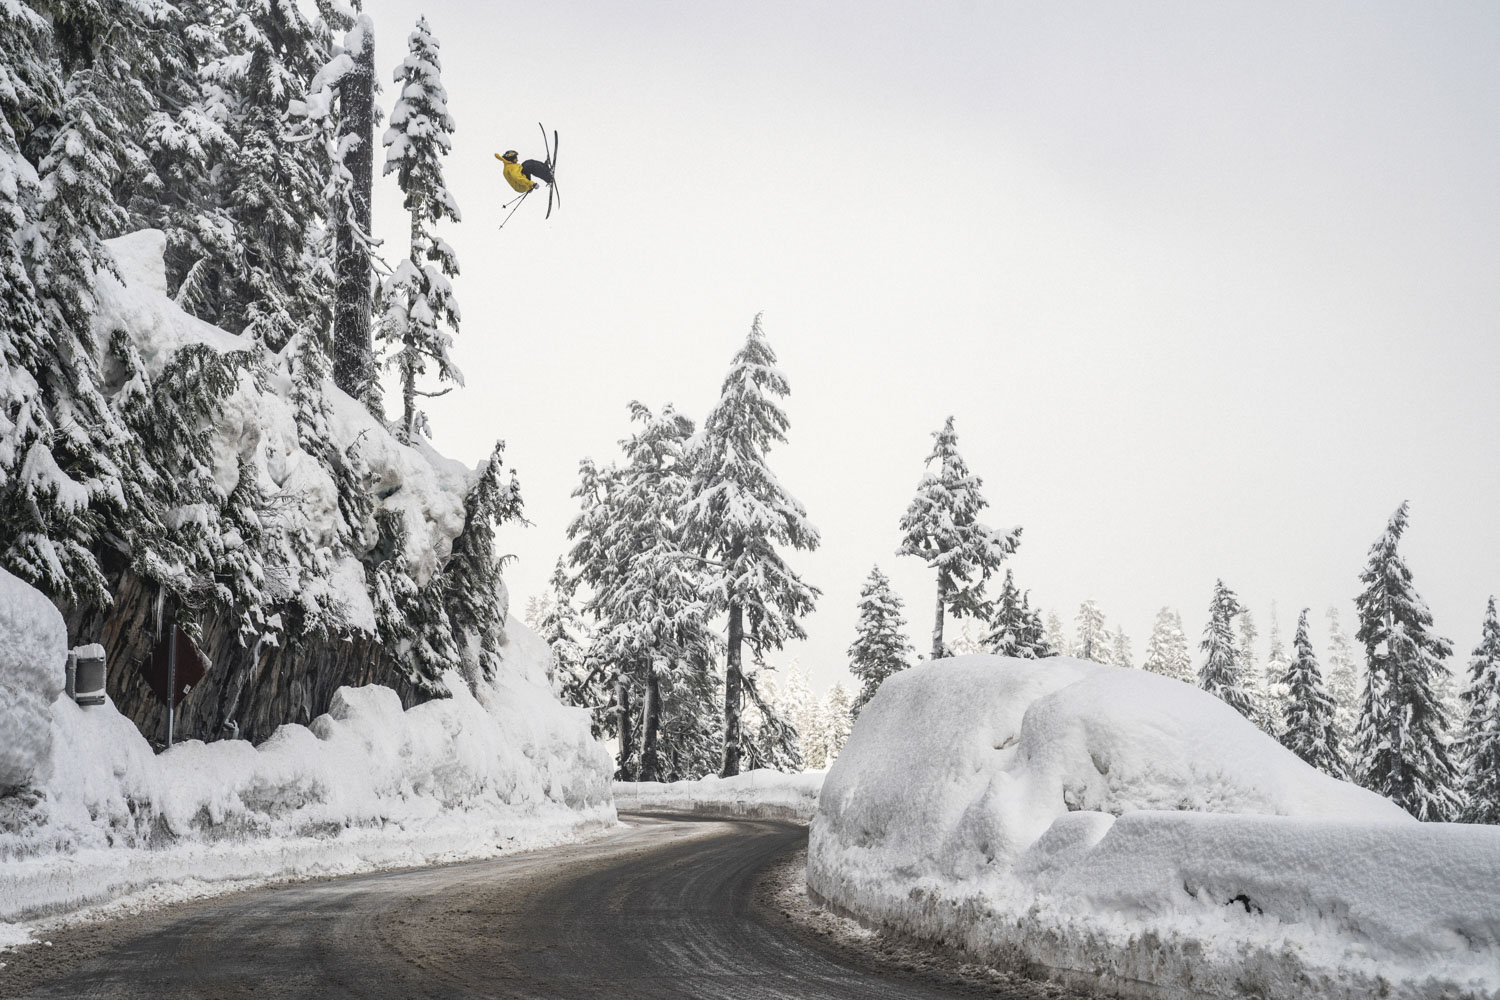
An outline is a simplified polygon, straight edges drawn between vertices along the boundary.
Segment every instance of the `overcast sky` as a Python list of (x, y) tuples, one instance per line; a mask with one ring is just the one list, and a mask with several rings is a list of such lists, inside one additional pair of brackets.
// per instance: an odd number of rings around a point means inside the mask
[[(1492, 3), (1103, 3), (683, 2), (498, 4), (473, 0), (369, 0), (385, 87), (419, 13), (439, 38), (457, 135), (446, 173), (465, 220), (445, 233), (460, 257), (458, 358), (468, 386), (430, 405), (437, 448), (472, 464), (500, 437), (522, 480), (530, 528), (503, 531), (515, 611), (542, 588), (564, 546), (579, 458), (611, 461), (629, 428), (626, 403), (672, 404), (701, 422), (757, 311), (792, 385), (790, 441), (769, 462), (823, 533), (823, 547), (790, 560), (823, 594), (805, 643), (789, 649), (821, 688), (844, 675), (860, 583), (878, 563), (905, 599), (912, 643), (926, 650), (935, 580), (916, 559), (896, 557), (898, 520), (922, 474), (933, 431), (955, 415), (961, 453), (984, 482), (992, 527), (1024, 526), (1023, 546), (1010, 563), (1035, 604), (1071, 620), (1087, 597), (1129, 635), (1139, 664), (1158, 607), (1179, 608), (1195, 651), (1216, 577), (1239, 592), (1266, 634), (1274, 599), (1288, 645), (1298, 608), (1311, 605), (1320, 650), (1324, 609), (1337, 602), (1349, 629), (1367, 551), (1400, 501), (1412, 502), (1404, 554), (1461, 666), (1477, 641), (1486, 598), (1500, 589), (1500, 85), (1500, 6)], [(547, 221), (536, 197), (500, 232), (505, 187), (493, 152), (541, 156), (538, 120), (560, 132), (560, 207)], [(397, 261), (407, 226), (392, 179), (378, 182), (376, 227)]]

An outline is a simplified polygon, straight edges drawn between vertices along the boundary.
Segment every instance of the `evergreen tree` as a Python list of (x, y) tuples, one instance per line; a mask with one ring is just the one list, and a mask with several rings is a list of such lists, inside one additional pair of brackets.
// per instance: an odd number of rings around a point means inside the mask
[(1210, 619), (1199, 647), (1207, 655), (1198, 670), (1198, 682), (1200, 687), (1223, 700), (1247, 718), (1252, 718), (1255, 708), (1251, 695), (1245, 688), (1241, 653), (1236, 644), (1233, 619), (1243, 611), (1236, 596), (1221, 580), (1217, 580), (1210, 608)]
[(889, 580), (876, 565), (872, 570), (860, 592), (859, 611), (855, 640), (848, 650), (850, 673), (863, 685), (853, 704), (852, 711), (856, 713), (868, 702), (885, 678), (909, 667), (913, 647), (902, 632), (906, 623), (901, 613), (903, 605), (901, 598), (891, 589)]
[(822, 714), (825, 727), (823, 741), (827, 756), (827, 764), (831, 765), (841, 752), (852, 730), (854, 717), (848, 692), (841, 682), (836, 681), (830, 688), (824, 700)]
[(1249, 608), (1241, 605), (1242, 610), (1238, 618), (1238, 627), (1240, 635), (1240, 671), (1244, 688), (1251, 694), (1256, 704), (1257, 717), (1263, 716), (1265, 711), (1264, 698), (1264, 678), (1256, 652), (1256, 643), (1259, 637), (1259, 631), (1253, 615)]
[(1272, 600), (1270, 613), (1271, 617), (1268, 635), (1268, 654), (1264, 673), (1267, 691), (1271, 693), (1274, 698), (1279, 699), (1284, 692), (1280, 688), (1290, 663), (1281, 635), (1277, 613), (1276, 603)]
[(325, 145), (308, 141), (292, 127), (291, 107), (307, 107), (307, 86), (329, 55), (327, 29), (308, 23), (295, 0), (232, 0), (223, 20), (224, 55), (205, 66), (204, 75), (213, 92), (213, 110), (223, 121), (234, 149), (217, 175), (221, 188), (222, 219), (228, 223), (233, 259), (213, 262), (217, 280), (200, 282), (217, 288), (216, 296), (200, 298), (201, 316), (225, 329), (247, 335), (276, 353), (300, 330), (308, 331), (327, 355), (333, 270), (319, 251), (319, 223), (329, 167)]
[(982, 641), (986, 650), (997, 655), (1034, 659), (1052, 655), (1038, 615), (1030, 607), (1027, 598), (1018, 591), (1014, 583), (1012, 570), (1007, 569), (989, 631)]
[(1020, 528), (1005, 534), (992, 531), (977, 518), (988, 504), (979, 491), (983, 480), (969, 472), (957, 450), (953, 419), (950, 415), (942, 429), (934, 434), (935, 446), (925, 462), (929, 470), (936, 461), (937, 472), (926, 471), (915, 496), (899, 523), (904, 538), (897, 554), (918, 556), (937, 572), (937, 591), (931, 653), (933, 660), (947, 655), (943, 640), (944, 612), (950, 609), (956, 617), (985, 617), (984, 585), (1003, 560), (1019, 546)]
[(504, 631), (505, 607), (501, 597), (503, 561), (493, 550), (498, 526), (521, 517), (522, 501), (516, 473), (503, 467), (504, 442), (495, 443), (488, 461), (464, 499), (465, 525), (453, 542), (450, 557), (443, 567), (441, 600), (457, 647), (472, 654), (470, 681), (494, 678), (499, 661), (499, 647)]
[[(631, 403), (631, 413), (640, 430), (621, 443), (628, 463), (598, 480), (604, 495), (584, 497), (591, 504), (569, 530), (578, 541), (569, 557), (592, 592), (586, 606), (597, 622), (589, 657), (613, 665), (620, 712), (631, 717), (621, 722), (622, 731), (640, 735), (640, 747), (633, 771), (630, 763), (636, 748), (622, 745), (621, 776), (649, 781), (659, 780), (662, 770), (661, 725), (679, 688), (692, 687), (711, 656), (716, 642), (709, 628), (701, 562), (683, 549), (677, 518), (691, 482), (682, 466), (692, 423), (667, 405), (658, 416), (639, 403)], [(635, 726), (631, 692), (639, 692), (639, 726)]]
[(801, 504), (781, 486), (764, 461), (771, 445), (785, 440), (788, 419), (772, 397), (785, 397), (790, 389), (766, 340), (757, 316), (723, 383), (720, 398), (706, 420), (689, 456), (694, 478), (683, 521), (689, 545), (711, 562), (707, 593), (712, 597), (711, 613), (728, 613), (722, 777), (739, 773), (742, 749), (739, 715), (745, 688), (741, 646), (747, 641), (757, 662), (767, 650), (781, 648), (788, 639), (806, 637), (798, 619), (811, 611), (819, 591), (801, 581), (776, 550), (778, 545), (810, 550), (820, 541)]
[(1358, 688), (1357, 665), (1350, 636), (1343, 630), (1337, 608), (1331, 605), (1326, 612), (1328, 624), (1329, 645), (1327, 686), (1336, 703), (1336, 719), (1341, 747), (1351, 747), (1358, 717)]
[[(584, 676), (584, 657), (589, 644), (589, 630), (582, 616), (573, 604), (573, 588), (563, 560), (559, 560), (549, 581), (549, 589), (541, 595), (528, 598), (524, 620), (548, 645), (553, 655), (549, 672), (554, 688), (560, 692)], [(579, 700), (567, 698), (568, 703), (594, 708), (589, 699)]]
[(1334, 777), (1347, 778), (1347, 769), (1340, 751), (1334, 717), (1334, 701), (1324, 686), (1322, 675), (1308, 635), (1308, 610), (1304, 609), (1300, 615), (1294, 640), (1295, 658), (1290, 661), (1280, 682), (1287, 692), (1283, 705), (1284, 722), (1278, 739), (1307, 763)]
[(1072, 656), (1074, 651), (1069, 641), (1060, 615), (1055, 611), (1049, 611), (1047, 615), (1046, 632), (1046, 641), (1055, 656)]
[(1077, 634), (1077, 642), (1075, 646), (1075, 654), (1078, 658), (1106, 664), (1110, 662), (1110, 650), (1104, 615), (1094, 600), (1089, 599), (1082, 604), (1075, 618)]
[[(334, 383), (354, 399), (364, 399), (376, 379), (371, 335), (373, 256), (372, 222), (373, 146), (376, 119), (373, 21), (367, 14), (358, 14), (344, 41), (344, 55), (349, 61), (348, 69), (341, 68), (337, 85), (340, 106), (337, 143), (330, 153), (331, 166), (330, 205), (334, 235), (335, 306), (333, 320)], [(418, 22), (418, 32), (426, 28), (424, 20)], [(433, 76), (437, 72), (434, 53)]]
[(453, 249), (433, 232), (436, 224), (444, 219), (459, 222), (461, 213), (444, 183), (441, 159), (451, 148), (450, 136), (454, 128), (441, 79), (437, 40), (432, 36), (424, 18), (419, 20), (408, 41), (409, 53), (394, 75), (402, 89), (383, 142), (387, 151), (384, 173), (396, 172), (411, 219), (409, 254), (387, 280), (382, 297), (386, 307), (378, 336), (396, 350), (390, 362), (400, 373), (403, 407), (399, 434), (406, 442), (425, 429), (426, 420), (417, 407), (417, 378), (426, 372), (429, 361), (436, 365), (438, 380), (462, 385), (462, 375), (450, 356), (452, 338), (442, 327), (457, 331), (459, 314), (449, 280), (459, 272)]
[(1411, 574), (1396, 549), (1407, 524), (1407, 503), (1403, 503), (1392, 517), (1385, 532), (1370, 549), (1369, 561), (1361, 577), (1366, 589), (1355, 599), (1361, 624), (1355, 637), (1366, 646), (1367, 673), (1356, 740), (1360, 784), (1392, 799), (1420, 820), (1444, 820), (1456, 814), (1460, 802), (1456, 789), (1459, 778), (1445, 738), (1446, 715), (1433, 690), (1434, 678), (1448, 671), (1443, 661), (1453, 652), (1450, 641), (1431, 634), (1432, 616), (1413, 586)]
[(1133, 668), (1133, 658), (1129, 638), (1121, 626), (1110, 633), (1110, 661), (1113, 665), (1128, 668)]
[(1462, 737), (1455, 745), (1455, 750), (1462, 755), (1464, 808), (1457, 819), (1469, 823), (1500, 824), (1500, 621), (1497, 617), (1495, 597), (1490, 596), (1483, 625), (1481, 642), (1474, 650), (1469, 669), (1469, 681), (1461, 697), (1467, 708)]
[(1196, 679), (1192, 666), (1186, 638), (1179, 613), (1167, 606), (1158, 611), (1152, 634), (1148, 642), (1147, 655), (1142, 665), (1143, 669), (1193, 684)]

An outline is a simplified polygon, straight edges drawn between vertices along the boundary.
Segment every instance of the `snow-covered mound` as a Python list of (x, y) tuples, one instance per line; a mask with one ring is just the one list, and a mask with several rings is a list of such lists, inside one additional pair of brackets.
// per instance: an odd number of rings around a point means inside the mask
[[(482, 856), (571, 838), (583, 829), (614, 823), (609, 756), (590, 736), (585, 713), (558, 704), (547, 685), (547, 645), (513, 618), (497, 676), (474, 693), (456, 673), (447, 677), (452, 696), (403, 711), (395, 692), (376, 686), (338, 689), (332, 710), (306, 727), (287, 724), (257, 748), (245, 741), (185, 742), (158, 756), (111, 703), (82, 709), (65, 696), (54, 699), (46, 722), (27, 721), (17, 746), (52, 746), (25, 791), (0, 798), (0, 942), (24, 939), (14, 923), (169, 883), (211, 883)], [(48, 634), (45, 617), (24, 594), (13, 603), (28, 610), (17, 627), (0, 634), (0, 650), (35, 634)], [(54, 637), (30, 645), (38, 659), (16, 675), (44, 674), (62, 651)], [(2, 581), (8, 595), (27, 586), (14, 578)]]
[(815, 812), (825, 772), (815, 771), (789, 774), (767, 769), (758, 769), (727, 778), (709, 776), (698, 780), (670, 782), (614, 782), (613, 789), (615, 804), (620, 811), (685, 813), (702, 816), (790, 820), (806, 824)]
[(49, 760), (52, 733), (48, 725), (48, 707), (63, 690), (67, 640), (65, 624), (60, 613), (44, 595), (0, 567), (0, 795), (9, 787), (26, 785)]
[(811, 831), (807, 881), (812, 892), (866, 920), (967, 949), (984, 959), (1084, 983), (1101, 973), (1110, 989), (1134, 996), (1395, 997), (1500, 995), (1500, 829), (1419, 823), (1382, 797), (1316, 772), (1210, 694), (1163, 676), (1061, 658), (1039, 661), (973, 656), (925, 664), (888, 679), (861, 713), (849, 742), (827, 776)]

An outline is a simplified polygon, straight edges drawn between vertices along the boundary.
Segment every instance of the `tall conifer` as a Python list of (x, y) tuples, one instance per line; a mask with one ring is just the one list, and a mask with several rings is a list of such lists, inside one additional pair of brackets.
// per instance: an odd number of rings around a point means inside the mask
[(799, 619), (811, 611), (819, 591), (803, 582), (786, 563), (777, 546), (812, 550), (820, 540), (801, 503), (782, 486), (766, 464), (766, 454), (774, 444), (784, 442), (789, 420), (774, 399), (785, 397), (791, 390), (763, 333), (759, 315), (723, 382), (720, 399), (708, 416), (690, 451), (693, 482), (684, 517), (687, 544), (709, 561), (712, 611), (728, 615), (722, 776), (739, 773), (742, 748), (739, 714), (746, 687), (741, 648), (747, 640), (757, 661), (767, 650), (780, 648), (789, 639), (806, 637)]
[(1462, 755), (1464, 807), (1457, 819), (1471, 823), (1500, 824), (1500, 621), (1497, 617), (1495, 597), (1491, 596), (1488, 602), (1480, 644), (1474, 649), (1469, 668), (1469, 681), (1461, 696), (1467, 710), (1461, 737), (1454, 748)]
[(1444, 660), (1453, 652), (1450, 641), (1432, 634), (1432, 614), (1412, 585), (1412, 574), (1396, 549), (1408, 522), (1406, 502), (1394, 513), (1381, 537), (1371, 546), (1368, 565), (1360, 577), (1366, 588), (1355, 600), (1361, 622), (1355, 638), (1366, 646), (1367, 672), (1356, 739), (1358, 780), (1365, 786), (1393, 800), (1421, 820), (1445, 820), (1456, 814), (1460, 801), (1456, 789), (1459, 778), (1445, 735), (1446, 713), (1434, 691), (1434, 678), (1448, 672)]
[(854, 701), (852, 710), (856, 713), (867, 703), (884, 680), (895, 673), (908, 668), (913, 648), (903, 632), (906, 623), (902, 615), (903, 601), (892, 589), (886, 575), (876, 566), (871, 571), (860, 592), (856, 638), (849, 648), (850, 673), (863, 684)]
[(977, 518), (988, 503), (979, 491), (983, 480), (970, 473), (957, 448), (953, 416), (949, 416), (943, 428), (934, 434), (934, 447), (926, 461), (927, 471), (918, 485), (917, 492), (899, 523), (904, 538), (897, 554), (918, 556), (937, 572), (937, 588), (931, 650), (933, 660), (948, 655), (943, 640), (945, 613), (951, 610), (955, 617), (987, 617), (983, 587), (1005, 557), (1018, 548), (1021, 528), (1015, 528), (1008, 534), (992, 531)]
[(1251, 694), (1245, 689), (1242, 659), (1234, 636), (1234, 618), (1243, 611), (1234, 592), (1217, 579), (1210, 608), (1210, 619), (1199, 647), (1207, 655), (1198, 672), (1198, 686), (1220, 698), (1248, 718), (1253, 718), (1255, 707)]

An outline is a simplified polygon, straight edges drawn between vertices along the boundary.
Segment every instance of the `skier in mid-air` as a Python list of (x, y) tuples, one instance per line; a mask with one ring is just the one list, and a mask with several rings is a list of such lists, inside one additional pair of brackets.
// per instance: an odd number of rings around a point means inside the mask
[(529, 193), (536, 185), (537, 181), (544, 182), (550, 186), (554, 181), (551, 169), (546, 162), (534, 159), (519, 161), (518, 154), (514, 149), (501, 154), (495, 154), (496, 158), (502, 161), (504, 177), (513, 189), (522, 194)]
[(560, 196), (557, 192), (554, 174), (557, 150), (557, 133), (554, 129), (549, 143), (546, 129), (540, 125), (546, 154), (546, 160), (529, 159), (521, 161), (516, 150), (493, 154), (502, 162), (504, 177), (513, 190), (519, 193), (520, 197), (502, 207), (512, 209), (501, 223), (501, 229), (522, 202), (536, 187), (538, 182), (546, 183), (548, 191), (548, 203), (546, 217), (549, 219), (555, 198), (560, 205)]

